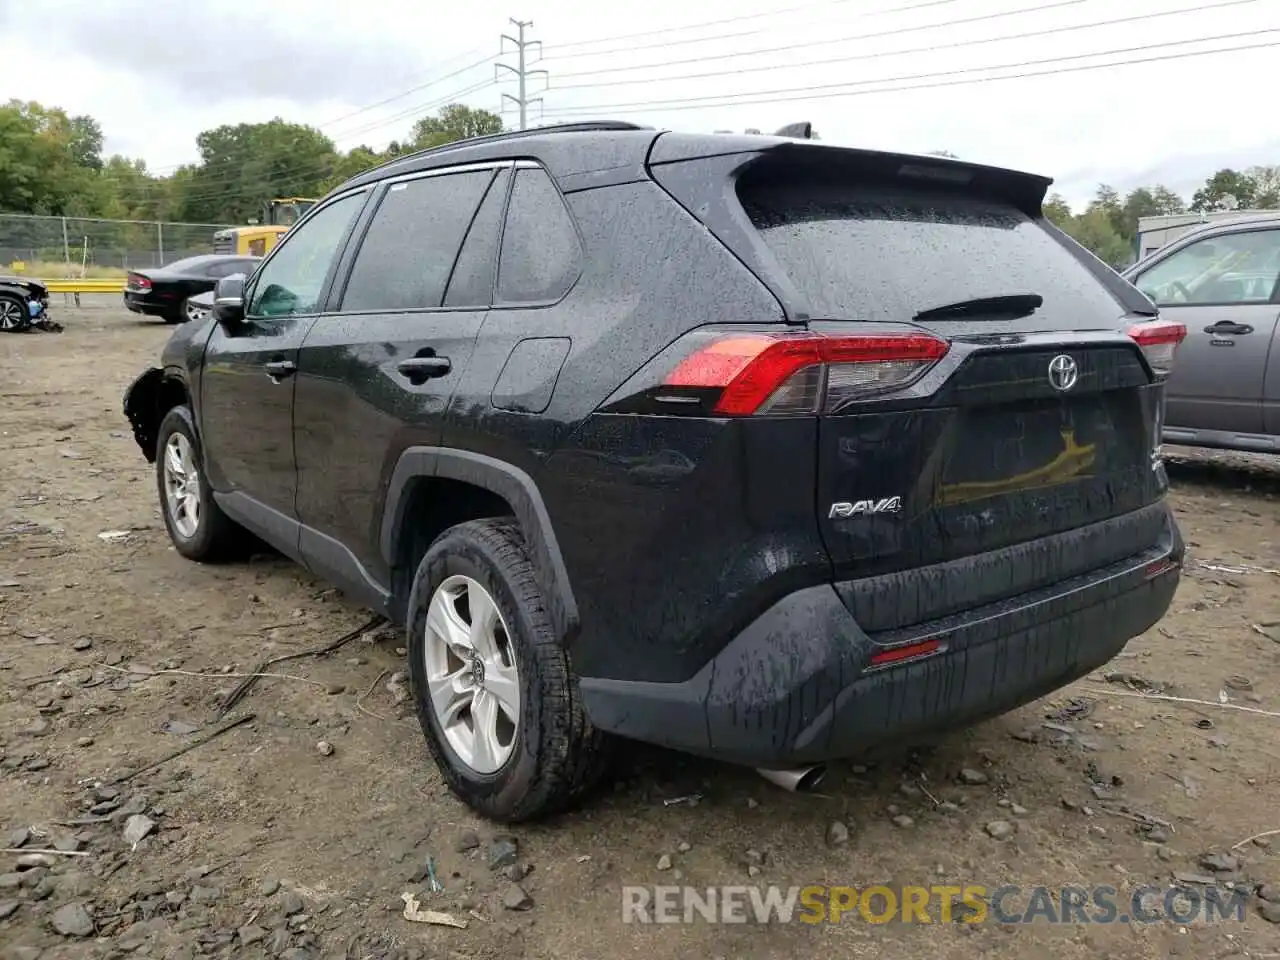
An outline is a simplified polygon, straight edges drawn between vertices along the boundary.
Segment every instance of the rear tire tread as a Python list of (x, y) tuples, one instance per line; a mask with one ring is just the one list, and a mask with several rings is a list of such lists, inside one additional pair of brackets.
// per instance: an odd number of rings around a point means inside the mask
[[(451, 789), (472, 807), (492, 819), (516, 823), (562, 813), (599, 782), (609, 765), (611, 738), (593, 727), (586, 715), (568, 654), (555, 632), (518, 522), (511, 518), (492, 518), (465, 522), (445, 531), (434, 543), (421, 564), (425, 568), (456, 541), (459, 547), (472, 545), (493, 561), (531, 630), (519, 630), (518, 643), (525, 646), (536, 664), (534, 677), (522, 681), (522, 688), (533, 685), (540, 702), (538, 734), (530, 739), (529, 731), (520, 731), (524, 744), (537, 743), (534, 772), (521, 796), (509, 803), (501, 803), (501, 794), (477, 793), (454, 767), (433, 736), (427, 735), (428, 746)], [(429, 584), (421, 582), (425, 573), (434, 587), (430, 569), (420, 571), (414, 595)], [(431, 709), (418, 697), (419, 711)], [(427, 594), (420, 602), (430, 602)]]

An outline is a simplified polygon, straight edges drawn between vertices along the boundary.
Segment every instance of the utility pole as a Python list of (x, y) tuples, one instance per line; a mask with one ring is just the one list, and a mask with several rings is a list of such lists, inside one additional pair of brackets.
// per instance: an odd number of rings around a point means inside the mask
[(495, 79), (501, 70), (505, 70), (515, 75), (518, 81), (518, 95), (503, 93), (502, 98), (516, 104), (519, 110), (519, 129), (523, 130), (527, 128), (527, 109), (529, 105), (542, 102), (542, 98), (538, 97), (530, 99), (527, 94), (527, 81), (529, 77), (540, 74), (548, 77), (547, 70), (529, 70), (526, 52), (528, 48), (535, 46), (541, 49), (541, 41), (525, 40), (525, 30), (533, 25), (532, 21), (521, 21), (511, 18), (510, 22), (516, 26), (518, 34), (515, 38), (506, 34), (502, 34), (502, 41), (510, 41), (516, 48), (518, 67), (513, 67), (504, 63), (495, 63)]

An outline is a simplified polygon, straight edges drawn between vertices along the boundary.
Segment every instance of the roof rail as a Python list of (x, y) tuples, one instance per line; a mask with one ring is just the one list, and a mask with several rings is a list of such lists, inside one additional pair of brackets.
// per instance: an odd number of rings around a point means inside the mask
[(464, 139), (398, 156), (368, 169), (359, 176), (405, 161), (438, 154), (478, 144), (487, 144), (546, 134), (600, 131), (633, 131), (652, 130), (654, 127), (623, 121), (600, 120), (563, 123), (503, 132)]

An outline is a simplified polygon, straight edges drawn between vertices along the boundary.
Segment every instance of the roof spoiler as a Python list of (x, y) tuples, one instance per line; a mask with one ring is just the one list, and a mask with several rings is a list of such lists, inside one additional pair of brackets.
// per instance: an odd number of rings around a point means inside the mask
[(774, 136), (809, 140), (812, 139), (812, 123), (807, 121), (788, 124), (780, 128), (775, 132)]

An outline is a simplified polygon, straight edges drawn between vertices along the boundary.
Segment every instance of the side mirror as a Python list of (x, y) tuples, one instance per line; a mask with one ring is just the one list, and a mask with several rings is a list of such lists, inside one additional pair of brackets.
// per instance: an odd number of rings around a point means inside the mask
[(216, 321), (229, 331), (235, 329), (243, 322), (245, 314), (244, 294), (246, 275), (238, 272), (219, 279), (214, 289), (213, 312)]

